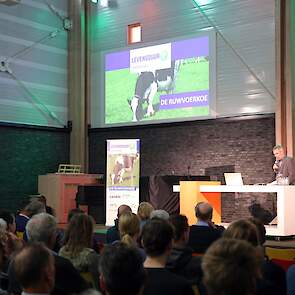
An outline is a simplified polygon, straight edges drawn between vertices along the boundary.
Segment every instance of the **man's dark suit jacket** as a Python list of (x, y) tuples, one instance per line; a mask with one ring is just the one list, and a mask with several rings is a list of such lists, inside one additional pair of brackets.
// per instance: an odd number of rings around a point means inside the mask
[(190, 228), (190, 232), (189, 237), (188, 246), (193, 249), (193, 252), (201, 253), (205, 253), (205, 252), (212, 243), (216, 240), (221, 237), (223, 231), (223, 227), (214, 228), (210, 226), (192, 225)]

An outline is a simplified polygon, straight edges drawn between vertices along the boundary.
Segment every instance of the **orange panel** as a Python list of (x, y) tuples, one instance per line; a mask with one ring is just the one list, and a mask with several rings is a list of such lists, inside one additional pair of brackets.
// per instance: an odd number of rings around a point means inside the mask
[(199, 202), (208, 202), (212, 205), (213, 209), (213, 220), (216, 224), (221, 222), (221, 193), (200, 193), (200, 185), (220, 185), (220, 182), (214, 181), (180, 181), (180, 214), (186, 215), (188, 219), (189, 224), (191, 225), (196, 223), (195, 210), (194, 211), (195, 205)]

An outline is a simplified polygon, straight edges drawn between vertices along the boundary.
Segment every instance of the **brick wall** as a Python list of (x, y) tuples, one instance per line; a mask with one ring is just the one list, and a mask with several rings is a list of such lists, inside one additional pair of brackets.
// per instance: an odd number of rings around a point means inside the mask
[(56, 131), (36, 129), (31, 129), (12, 127), (6, 127), (0, 126), (0, 157), (1, 161), (0, 170), (0, 208), (5, 208), (9, 210), (15, 211), (23, 200), (30, 194), (36, 194), (38, 191), (38, 175), (44, 174), (52, 172), (56, 172), (59, 163), (69, 163), (69, 133), (66, 131)]
[[(189, 122), (177, 125), (162, 125), (131, 128), (95, 129), (90, 132), (90, 173), (105, 173), (105, 139), (136, 138), (141, 138), (141, 175), (145, 176), (154, 174), (167, 175), (185, 175), (189, 173), (193, 175), (204, 175), (206, 171), (210, 171), (210, 175), (214, 174), (212, 167), (216, 167), (216, 175), (220, 175), (220, 168), (233, 166), (236, 173), (241, 171), (245, 184), (249, 184), (272, 181), (272, 169), (273, 159), (272, 148), (275, 143), (275, 119), (271, 116), (252, 119), (238, 120), (215, 120), (196, 122)], [(232, 218), (234, 212), (242, 211), (242, 216), (246, 216), (250, 202), (260, 198), (254, 196), (250, 198), (241, 197), (235, 198), (231, 197), (223, 198), (224, 215), (225, 221)], [(271, 200), (266, 202), (264, 196), (262, 198), (267, 207), (271, 207)]]

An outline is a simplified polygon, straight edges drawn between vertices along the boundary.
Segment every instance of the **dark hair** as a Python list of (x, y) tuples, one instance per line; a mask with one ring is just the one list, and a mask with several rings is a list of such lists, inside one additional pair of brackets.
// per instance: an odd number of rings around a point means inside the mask
[(120, 242), (113, 245), (105, 246), (101, 255), (100, 262), (100, 271), (105, 281), (107, 291), (111, 295), (134, 295), (138, 294), (144, 283), (145, 277), (145, 271), (143, 266), (142, 259), (137, 249), (126, 245)]
[(15, 219), (13, 214), (8, 211), (4, 210), (0, 211), (0, 218), (1, 218), (8, 224), (6, 225), (13, 224), (15, 220)]
[(17, 279), (24, 288), (33, 287), (39, 284), (43, 274), (43, 270), (47, 268), (50, 262), (52, 255), (48, 249), (41, 243), (32, 243), (23, 248), (16, 256), (14, 260), (14, 266), (15, 274)]
[(166, 220), (154, 218), (147, 222), (143, 228), (142, 240), (144, 248), (148, 256), (154, 257), (162, 255), (166, 250), (168, 246), (171, 242), (173, 237), (173, 229), (171, 225)]
[(174, 215), (170, 217), (169, 222), (172, 224), (174, 232), (174, 239), (175, 241), (179, 241), (184, 233), (188, 231), (189, 228), (188, 221), (187, 217), (184, 215)]
[(256, 226), (258, 233), (260, 245), (263, 245), (265, 243), (266, 239), (266, 231), (265, 227), (263, 223), (260, 219), (252, 217), (251, 216), (248, 220), (251, 222)]
[(226, 295), (232, 295), (236, 294), (243, 295), (255, 294), (256, 282), (260, 275), (260, 266), (262, 262), (262, 255), (258, 250), (246, 241), (241, 240), (221, 238), (214, 242), (205, 253), (202, 260), (202, 269), (204, 274), (204, 278), (203, 280), (209, 295), (215, 294)]
[(78, 214), (82, 214), (85, 212), (79, 208), (73, 208), (75, 209), (71, 209), (68, 214), (67, 218), (68, 222), (70, 222), (73, 216)]

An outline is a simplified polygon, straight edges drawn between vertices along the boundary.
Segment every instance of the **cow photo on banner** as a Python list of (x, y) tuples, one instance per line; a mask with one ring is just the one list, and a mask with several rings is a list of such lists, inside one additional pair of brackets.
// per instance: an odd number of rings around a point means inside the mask
[(130, 206), (133, 212), (136, 212), (139, 202), (139, 187), (140, 167), (139, 163), (140, 155), (140, 139), (116, 139), (114, 140), (107, 140), (107, 146), (106, 193), (106, 225), (113, 225), (114, 221), (117, 217), (117, 210), (120, 205), (125, 204)]

